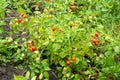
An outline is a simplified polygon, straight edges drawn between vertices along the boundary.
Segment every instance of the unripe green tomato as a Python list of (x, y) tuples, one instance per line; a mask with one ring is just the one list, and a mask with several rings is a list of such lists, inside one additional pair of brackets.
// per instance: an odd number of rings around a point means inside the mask
[(39, 51), (37, 50), (35, 51), (34, 52), (34, 53), (39, 54)]
[(37, 63), (40, 59), (38, 56), (36, 59), (36, 61)]
[(63, 71), (67, 71), (67, 67), (65, 67), (64, 66)]
[(21, 56), (24, 57), (25, 55), (23, 52)]
[(66, 77), (70, 77), (70, 74), (68, 73), (67, 72)]

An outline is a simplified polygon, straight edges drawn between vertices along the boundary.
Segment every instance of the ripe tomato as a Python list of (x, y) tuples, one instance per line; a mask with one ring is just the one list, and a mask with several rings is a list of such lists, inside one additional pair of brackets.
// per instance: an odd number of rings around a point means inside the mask
[(23, 17), (25, 14), (23, 13), (19, 14)]
[(36, 51), (36, 47), (34, 46), (32, 46), (31, 49), (31, 51)]
[(98, 31), (97, 33), (96, 31), (95, 36), (98, 37), (99, 35)]
[(70, 61), (66, 61), (66, 64), (67, 66), (70, 65)]
[(76, 61), (76, 57), (72, 57), (72, 61)]
[(24, 15), (21, 17), (26, 18), (27, 18), (27, 15)]
[(55, 31), (56, 29), (56, 27), (52, 27), (52, 31)]
[(98, 42), (95, 42), (94, 45), (97, 46), (98, 46)]
[(98, 42), (99, 41), (93, 38), (92, 39), (93, 44), (94, 43)]
[(18, 21), (21, 22), (22, 20), (23, 19), (19, 18)]
[(74, 10), (75, 8), (74, 4), (73, 6), (72, 4), (70, 7), (71, 10)]
[(25, 24), (25, 20), (22, 20), (21, 23), (24, 24)]

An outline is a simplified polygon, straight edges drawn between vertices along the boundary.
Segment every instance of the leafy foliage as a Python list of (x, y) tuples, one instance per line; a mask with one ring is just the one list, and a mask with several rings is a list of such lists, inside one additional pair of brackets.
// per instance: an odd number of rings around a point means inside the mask
[[(48, 71), (52, 69), (53, 64), (58, 72), (58, 78), (64, 80), (75, 80), (82, 79), (86, 80), (91, 79), (101, 79), (99, 80), (107, 79), (111, 79), (118, 80), (120, 77), (120, 69), (119, 71), (120, 63), (119, 65), (120, 59), (120, 48), (119, 44), (120, 44), (119, 40), (120, 34), (119, 36), (120, 22), (120, 15), (119, 13), (120, 9), (119, 4), (120, 6), (119, 0), (76, 0), (32, 0), (26, 1), (22, 0), (16, 1), (18, 0), (9, 1), (1, 0), (0, 6), (0, 31), (1, 36), (6, 33), (3, 28), (6, 23), (6, 19), (10, 19), (9, 25), (10, 29), (10, 32), (7, 32), (9, 36), (0, 38), (0, 43), (1, 41), (0, 48), (0, 63), (5, 64), (9, 62), (15, 63), (15, 67), (26, 69), (24, 68), (29, 68), (29, 72), (26, 73), (25, 77), (21, 76), (14, 76), (15, 80), (19, 78), (26, 79), (30, 78), (33, 80), (37, 79), (37, 74), (39, 74), (39, 79), (49, 79), (49, 75)], [(5, 14), (10, 14), (14, 9), (19, 16), (11, 17), (13, 16), (6, 17)], [(4, 3), (2, 7), (1, 5), (2, 3)], [(14, 33), (16, 35), (14, 38)]]

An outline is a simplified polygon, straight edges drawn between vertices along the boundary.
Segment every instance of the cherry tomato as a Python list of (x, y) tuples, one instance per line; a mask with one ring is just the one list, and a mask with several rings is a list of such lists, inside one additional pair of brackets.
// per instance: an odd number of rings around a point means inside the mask
[(22, 20), (21, 23), (24, 24), (25, 24), (25, 20)]
[(76, 61), (76, 57), (72, 57), (72, 61)]
[(99, 35), (98, 31), (97, 33), (96, 31), (95, 36), (98, 37)]
[(24, 15), (21, 17), (26, 18), (27, 18), (27, 15)]
[(98, 46), (98, 42), (95, 42), (94, 45), (97, 46)]
[(56, 29), (56, 27), (52, 27), (52, 31), (55, 31)]
[(67, 66), (70, 65), (70, 61), (66, 61), (66, 64)]
[(23, 13), (19, 14), (23, 17), (25, 14)]
[(71, 10), (74, 10), (75, 8), (74, 4), (73, 6), (72, 4), (70, 7)]
[(36, 47), (34, 46), (32, 46), (31, 49), (31, 51), (36, 51)]
[(99, 41), (94, 38), (92, 38), (92, 42), (95, 43)]
[(20, 22), (23, 20), (21, 18), (17, 20)]

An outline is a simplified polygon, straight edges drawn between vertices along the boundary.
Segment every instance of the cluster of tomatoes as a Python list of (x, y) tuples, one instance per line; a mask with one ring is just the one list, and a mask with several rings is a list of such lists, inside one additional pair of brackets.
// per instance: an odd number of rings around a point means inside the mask
[(33, 51), (33, 52), (37, 50), (35, 46), (34, 47), (34, 42), (32, 41), (28, 41), (27, 45), (28, 43), (28, 50)]
[[(56, 31), (57, 27), (55, 26), (54, 25), (51, 29), (53, 32)], [(57, 31), (62, 32), (62, 28), (58, 28), (60, 29)]]
[(95, 38), (92, 38), (92, 41), (95, 46), (98, 46), (99, 39), (98, 41), (99, 33), (97, 31), (95, 34)]
[(73, 63), (76, 62), (76, 57), (72, 57), (72, 60), (67, 60), (66, 62), (67, 67), (68, 66)]
[(27, 16), (25, 13), (21, 13), (20, 16), (20, 18), (15, 18), (14, 20), (17, 25), (19, 23), (24, 24), (28, 21)]

